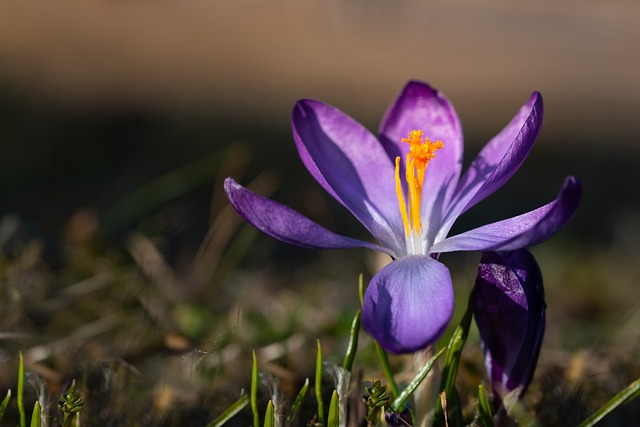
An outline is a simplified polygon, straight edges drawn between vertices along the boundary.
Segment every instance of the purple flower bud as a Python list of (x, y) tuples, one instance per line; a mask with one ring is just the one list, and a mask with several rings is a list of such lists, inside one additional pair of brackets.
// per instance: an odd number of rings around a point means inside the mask
[(473, 296), (473, 305), (474, 315), (480, 334), (486, 365), (498, 407), (506, 394), (513, 391), (519, 396), (525, 391), (531, 380), (535, 369), (545, 329), (545, 306), (542, 276), (534, 257), (524, 248), (515, 251), (497, 252), (484, 252), (479, 265)]
[(403, 411), (398, 413), (394, 412), (389, 412), (385, 411), (385, 420), (389, 426), (394, 427), (403, 427), (412, 426), (413, 422), (411, 414), (408, 409), (404, 409)]

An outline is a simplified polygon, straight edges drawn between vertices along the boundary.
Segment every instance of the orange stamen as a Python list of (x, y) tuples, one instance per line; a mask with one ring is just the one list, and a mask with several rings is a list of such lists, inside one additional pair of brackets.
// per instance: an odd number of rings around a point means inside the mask
[(423, 131), (419, 130), (412, 130), (407, 138), (400, 140), (410, 144), (410, 150), (407, 154), (405, 163), (406, 169), (405, 178), (407, 183), (408, 197), (408, 206), (406, 204), (400, 180), (400, 159), (398, 156), (395, 163), (396, 171), (396, 191), (405, 230), (407, 237), (412, 231), (416, 236), (422, 232), (422, 227), (420, 211), (423, 186), (426, 168), (428, 164), (435, 156), (435, 151), (444, 147), (444, 145), (441, 141), (431, 142), (426, 136), (423, 141)]

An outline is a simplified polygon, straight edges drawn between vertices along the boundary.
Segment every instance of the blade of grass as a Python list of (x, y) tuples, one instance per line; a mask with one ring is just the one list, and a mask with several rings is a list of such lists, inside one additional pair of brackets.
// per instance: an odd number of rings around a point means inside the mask
[(230, 419), (237, 414), (243, 409), (248, 406), (249, 402), (249, 395), (244, 394), (233, 404), (228, 408), (219, 416), (206, 426), (209, 427), (220, 427), (226, 423)]
[(591, 427), (597, 423), (608, 414), (620, 406), (632, 400), (640, 395), (640, 377), (626, 388), (617, 394), (598, 410), (583, 422), (579, 427)]
[(274, 410), (273, 401), (269, 400), (265, 414), (264, 427), (274, 427)]
[(338, 394), (336, 390), (334, 390), (332, 396), (329, 407), (329, 410), (327, 422), (327, 427), (339, 427), (339, 398)]
[(335, 385), (335, 390), (338, 396), (338, 409), (339, 413), (338, 417), (340, 421), (340, 427), (346, 427), (347, 411), (347, 404), (349, 391), (349, 387), (351, 379), (351, 372), (331, 362), (325, 362), (324, 364), (327, 371), (334, 381)]
[(319, 338), (317, 341), (317, 355), (316, 359), (315, 382), (315, 389), (317, 404), (317, 411), (318, 421), (323, 425), (325, 421), (324, 412), (324, 408), (322, 396), (322, 350)]
[(294, 420), (298, 413), (301, 407), (304, 397), (305, 397), (309, 387), (309, 380), (310, 379), (306, 378), (305, 383), (296, 397), (291, 407), (290, 413), (288, 417), (287, 416), (287, 420), (290, 424)]
[(378, 342), (374, 340), (374, 347), (379, 359), (386, 377), (388, 384), (395, 398), (399, 395), (399, 390), (394, 378), (392, 370), (390, 366), (388, 356), (387, 354), (378, 343)]
[(355, 355), (357, 350), (359, 331), (360, 330), (362, 311), (358, 309), (353, 319), (350, 331), (350, 336), (348, 345), (343, 363), (343, 368), (350, 372), (351, 372)]
[[(471, 299), (469, 299), (466, 310), (459, 324), (454, 331), (447, 345), (442, 372), (442, 378), (439, 390), (444, 391), (446, 396), (452, 396), (454, 392), (455, 383), (458, 367), (462, 351), (467, 339), (471, 323), (472, 316)], [(434, 426), (444, 426), (445, 424), (443, 409), (439, 401), (437, 403), (434, 419)], [(458, 414), (452, 418), (459, 418), (457, 415), (462, 415)], [(460, 409), (459, 405), (457, 408)]]
[(257, 401), (258, 375), (257, 359), (255, 351), (253, 351), (252, 356), (252, 362), (251, 385), (250, 395), (251, 403), (251, 407), (253, 415), (253, 423), (254, 427), (259, 427), (259, 417)]
[(494, 427), (492, 411), (489, 402), (484, 385), (480, 384), (478, 388), (478, 395), (479, 399), (478, 406), (479, 416), (479, 420), (481, 427)]
[(25, 413), (23, 397), (24, 391), (24, 382), (25, 378), (24, 363), (22, 352), (20, 350), (19, 355), (18, 380), (17, 381), (17, 404), (19, 413), (20, 421), (20, 427), (26, 427), (26, 413)]
[(33, 408), (31, 421), (30, 426), (33, 427), (40, 427), (41, 425), (41, 421), (40, 406), (38, 401), (36, 401)]
[(9, 389), (5, 397), (0, 405), (0, 421), (1, 421), (8, 406), (11, 396), (11, 389)]
[(414, 392), (423, 380), (424, 380), (436, 361), (444, 352), (446, 348), (444, 348), (439, 351), (432, 357), (428, 361), (420, 370), (413, 379), (402, 392), (398, 395), (394, 401), (391, 406), (395, 412), (401, 412), (406, 401)]

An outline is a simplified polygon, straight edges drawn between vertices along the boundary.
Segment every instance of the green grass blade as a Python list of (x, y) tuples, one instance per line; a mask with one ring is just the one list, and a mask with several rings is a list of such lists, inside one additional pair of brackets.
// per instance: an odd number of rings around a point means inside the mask
[(332, 396), (330, 403), (327, 423), (327, 427), (339, 427), (339, 398), (338, 394), (336, 390), (334, 390)]
[(220, 427), (226, 423), (230, 419), (237, 414), (243, 409), (248, 406), (249, 402), (249, 398), (247, 394), (241, 396), (237, 401), (228, 408), (219, 416), (206, 426), (209, 427)]
[(11, 396), (11, 390), (10, 388), (7, 392), (7, 394), (0, 405), (0, 421), (1, 421), (8, 406)]
[(322, 396), (322, 351), (321, 347), (320, 340), (317, 340), (317, 356), (316, 360), (315, 381), (315, 389), (317, 404), (317, 411), (318, 421), (323, 425), (325, 421), (324, 412), (324, 408)]
[[(459, 324), (454, 331), (450, 340), (446, 348), (447, 351), (444, 360), (444, 365), (442, 371), (442, 378), (439, 390), (444, 391), (447, 397), (452, 396), (454, 392), (455, 381), (457, 374), (458, 366), (463, 348), (467, 340), (472, 318), (471, 300), (470, 298), (466, 310)], [(434, 426), (444, 426), (445, 424), (443, 409), (439, 400), (437, 404), (434, 419)]]
[(343, 363), (343, 368), (350, 372), (351, 372), (355, 356), (357, 349), (359, 332), (361, 323), (362, 310), (357, 310), (356, 314), (352, 322), (350, 333), (350, 337), (347, 349)]
[(450, 426), (457, 427), (463, 427), (467, 426), (462, 413), (462, 404), (458, 393), (456, 388), (454, 386), (452, 393), (448, 398), (449, 420)]
[(378, 342), (374, 340), (374, 346), (379, 359), (386, 377), (388, 384), (395, 398), (399, 395), (399, 390), (397, 384), (394, 379), (393, 372), (390, 366), (388, 356), (387, 354), (378, 343)]
[(298, 413), (300, 409), (309, 387), (309, 380), (310, 379), (306, 378), (305, 383), (296, 397), (291, 407), (290, 413), (288, 417), (287, 416), (287, 420), (290, 424), (294, 420)]
[(620, 406), (632, 400), (640, 395), (640, 378), (637, 379), (626, 388), (617, 394), (597, 411), (584, 421), (579, 427), (591, 427), (597, 423), (608, 414)]
[(445, 356), (443, 371), (443, 379), (442, 383), (444, 390), (448, 391), (452, 389), (457, 375), (457, 370), (462, 350), (468, 336), (472, 317), (472, 312), (470, 307), (468, 307), (459, 325), (458, 325), (447, 346), (447, 352)]
[(479, 404), (478, 402), (479, 420), (481, 427), (494, 427), (492, 411), (489, 402), (484, 385), (480, 384), (478, 388)]
[(420, 370), (413, 379), (402, 392), (396, 398), (392, 404), (392, 409), (396, 412), (401, 412), (407, 399), (412, 395), (423, 380), (424, 380), (436, 361), (444, 352), (446, 348), (444, 348), (439, 351), (432, 357), (429, 360)]
[(36, 401), (33, 408), (31, 421), (30, 426), (33, 427), (40, 427), (41, 425), (41, 419), (40, 406), (38, 401)]
[(24, 391), (24, 382), (25, 378), (24, 363), (22, 352), (19, 352), (19, 365), (18, 369), (17, 392), (17, 403), (20, 419), (20, 427), (26, 427), (26, 413), (25, 413), (23, 397)]
[(275, 418), (274, 417), (274, 410), (273, 401), (269, 400), (265, 414), (264, 427), (274, 427)]
[(251, 386), (250, 395), (251, 407), (253, 415), (253, 427), (259, 427), (259, 417), (257, 401), (258, 377), (258, 371), (257, 360), (255, 350), (252, 353), (252, 361)]

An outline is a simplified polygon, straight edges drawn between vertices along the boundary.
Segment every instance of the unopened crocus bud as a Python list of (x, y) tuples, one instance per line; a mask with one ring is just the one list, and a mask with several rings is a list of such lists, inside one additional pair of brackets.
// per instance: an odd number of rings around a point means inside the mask
[(405, 409), (401, 412), (391, 412), (385, 411), (385, 420), (388, 426), (393, 427), (409, 427), (413, 426), (413, 422), (411, 413), (409, 409)]
[(481, 258), (473, 294), (473, 305), (474, 315), (479, 331), (485, 356), (485, 362), (496, 400), (496, 406), (500, 406), (507, 393), (514, 392), (518, 398), (525, 391), (533, 376), (545, 330), (545, 304), (542, 278), (540, 270), (532, 254), (524, 249), (514, 251), (498, 252), (485, 252)]

